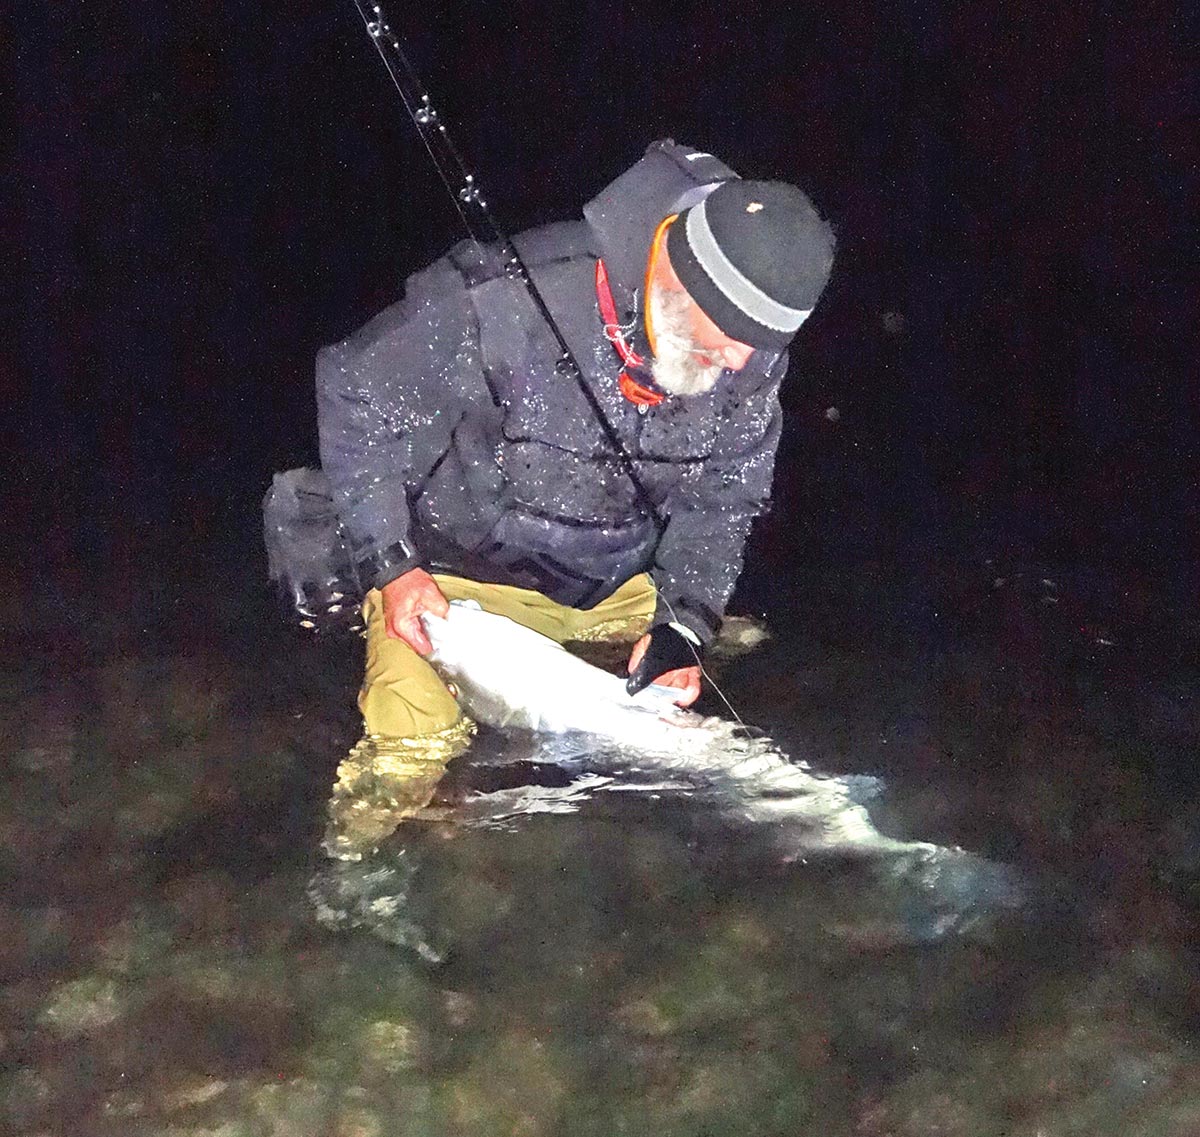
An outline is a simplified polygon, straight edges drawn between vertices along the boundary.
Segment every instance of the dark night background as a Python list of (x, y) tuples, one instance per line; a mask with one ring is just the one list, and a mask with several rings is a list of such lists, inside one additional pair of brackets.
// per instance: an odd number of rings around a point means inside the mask
[[(931, 565), (999, 563), (1068, 566), (1112, 598), (1188, 606), (1194, 596), (1197, 510), (1195, 343), (1196, 96), (1182, 11), (1153, 3), (1110, 14), (1099, 6), (948, 3), (704, 6), (691, 11), (612, 3), (540, 4), (519, 2), (396, 6), (390, 17), (506, 228), (575, 215), (595, 191), (663, 135), (714, 151), (745, 175), (791, 179), (810, 191), (840, 233), (836, 280), (794, 349), (774, 512), (756, 531), (749, 589), (872, 565), (875, 578), (919, 590)], [(112, 596), (142, 597), (201, 560), (243, 583), (259, 572), (258, 505), (272, 471), (315, 459), (312, 356), (396, 297), (403, 279), (461, 236), (455, 215), (348, 0), (269, 7), (230, 0), (148, 5), (98, 1), (74, 9), (29, 2), (9, 13), (0, 53), (9, 86), (3, 100), (5, 328), (0, 367), (17, 412), (6, 414), (8, 570), (55, 602), (82, 603), (100, 579), (123, 581)]]

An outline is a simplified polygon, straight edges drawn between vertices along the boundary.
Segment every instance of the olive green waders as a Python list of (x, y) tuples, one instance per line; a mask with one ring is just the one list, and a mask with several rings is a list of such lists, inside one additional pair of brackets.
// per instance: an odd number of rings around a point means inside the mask
[[(329, 808), (329, 823), (324, 844), (331, 857), (357, 860), (391, 833), (398, 822), (428, 804), (448, 762), (466, 749), (475, 728), (430, 664), (403, 641), (386, 635), (380, 591), (370, 590), (363, 605), (366, 628), (366, 665), (358, 703), (364, 719), (364, 736), (341, 763)], [(590, 610), (567, 608), (534, 591), (437, 574), (433, 577), (448, 600), (474, 600), (486, 611), (502, 614), (560, 643), (571, 641), (633, 641), (647, 630), (657, 597), (650, 577), (644, 573), (625, 582), (613, 595)]]

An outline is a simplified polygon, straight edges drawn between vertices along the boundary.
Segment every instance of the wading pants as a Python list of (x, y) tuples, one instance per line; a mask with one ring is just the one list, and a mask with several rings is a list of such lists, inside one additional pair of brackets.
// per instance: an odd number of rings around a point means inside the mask
[[(365, 735), (341, 762), (329, 804), (324, 848), (333, 858), (358, 861), (378, 846), (400, 822), (428, 806), (448, 762), (468, 747), (474, 728), (431, 666), (401, 640), (386, 636), (381, 593), (372, 589), (364, 603), (367, 642), (365, 675), (358, 702), (364, 718)], [(655, 593), (648, 574), (627, 580), (609, 599), (587, 611), (564, 607), (533, 591), (435, 574), (435, 579), (448, 599), (473, 599), (489, 612), (503, 614), (557, 641), (633, 640), (646, 631), (655, 607)]]
[[(453, 726), (460, 718), (459, 706), (430, 665), (403, 641), (386, 635), (380, 591), (370, 590), (363, 605), (366, 622), (366, 662), (364, 680), (358, 699), (367, 734), (411, 738), (435, 733)], [(649, 576), (644, 573), (627, 581), (613, 595), (588, 611), (563, 606), (534, 591), (435, 574), (434, 579), (449, 600), (466, 599), (477, 601), (483, 610), (504, 615), (560, 643), (571, 640), (634, 639), (646, 631), (655, 607), (655, 592)]]

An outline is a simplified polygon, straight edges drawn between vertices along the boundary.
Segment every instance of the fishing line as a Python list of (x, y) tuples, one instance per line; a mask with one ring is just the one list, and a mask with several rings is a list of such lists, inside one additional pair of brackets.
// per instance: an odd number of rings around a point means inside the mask
[[(700, 656), (692, 642), (686, 637), (682, 637), (690, 650), (702, 675), (717, 694), (741, 727), (748, 729), (747, 725), (715, 680), (705, 667)], [(670, 612), (673, 621), (678, 624), (682, 624), (669, 601), (658, 589), (655, 584), (656, 595)]]

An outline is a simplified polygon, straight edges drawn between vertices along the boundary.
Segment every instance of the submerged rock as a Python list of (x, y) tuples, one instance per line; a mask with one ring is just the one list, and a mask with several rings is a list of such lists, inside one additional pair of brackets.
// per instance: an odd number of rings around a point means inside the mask
[(67, 982), (53, 990), (39, 1017), (40, 1022), (61, 1036), (71, 1037), (93, 1033), (109, 1026), (119, 1020), (129, 1009), (128, 994), (116, 980), (100, 975), (91, 975)]
[(519, 1032), (510, 1032), (481, 1049), (465, 1071), (446, 1084), (444, 1094), (451, 1131), (475, 1135), (508, 1134), (537, 1137), (561, 1132), (560, 1113), (571, 1086), (567, 1076), (568, 1065), (564, 1055), (558, 1053), (550, 1042)]

